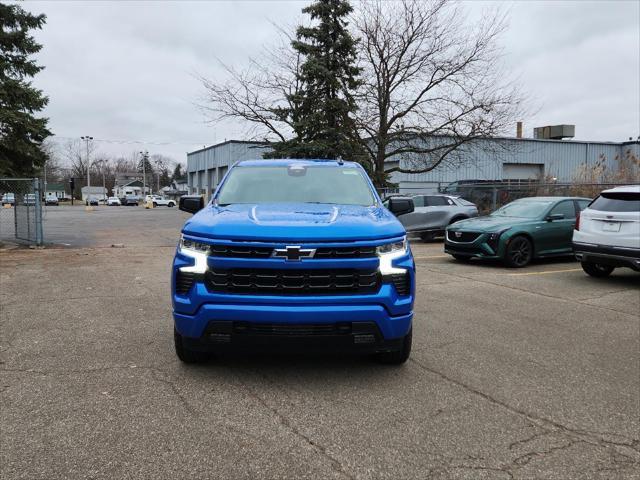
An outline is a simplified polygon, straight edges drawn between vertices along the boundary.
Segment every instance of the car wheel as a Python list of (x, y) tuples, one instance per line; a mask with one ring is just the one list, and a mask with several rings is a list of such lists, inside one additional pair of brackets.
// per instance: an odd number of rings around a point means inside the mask
[(616, 267), (595, 263), (582, 261), (581, 265), (584, 271), (589, 275), (594, 277), (601, 278), (609, 276), (613, 271)]
[(379, 363), (391, 365), (400, 365), (406, 362), (410, 355), (412, 344), (412, 330), (409, 330), (408, 334), (404, 337), (401, 349), (396, 351), (388, 352), (381, 352), (376, 354), (375, 358)]
[(168, 205), (168, 207), (174, 207), (175, 205), (173, 202), (169, 202)]
[(206, 353), (189, 349), (184, 344), (182, 335), (180, 335), (174, 328), (174, 339), (175, 351), (178, 358), (184, 363), (192, 364), (193, 363), (200, 363), (206, 361), (209, 357)]
[(524, 267), (529, 264), (533, 256), (533, 244), (527, 237), (521, 236), (516, 236), (510, 240), (504, 256), (504, 261), (507, 266), (514, 268), (519, 268)]
[(470, 262), (471, 258), (470, 256), (461, 255), (457, 254), (452, 254), (453, 258), (459, 261), (464, 262)]

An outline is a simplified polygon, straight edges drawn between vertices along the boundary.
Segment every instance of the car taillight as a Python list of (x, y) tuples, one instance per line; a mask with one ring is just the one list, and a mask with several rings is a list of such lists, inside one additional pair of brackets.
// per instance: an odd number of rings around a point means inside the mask
[(578, 212), (576, 216), (576, 220), (575, 224), (574, 229), (578, 231), (580, 230), (580, 212)]

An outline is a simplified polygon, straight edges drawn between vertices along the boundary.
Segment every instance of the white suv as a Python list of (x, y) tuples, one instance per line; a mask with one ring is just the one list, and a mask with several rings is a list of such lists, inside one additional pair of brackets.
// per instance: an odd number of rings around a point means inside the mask
[(604, 191), (583, 210), (578, 217), (573, 235), (573, 245), (576, 258), (580, 261), (585, 272), (594, 277), (606, 277), (617, 267), (628, 267), (640, 272), (640, 185), (632, 186), (618, 187)]
[(173, 200), (164, 198), (164, 197), (157, 195), (147, 195), (145, 198), (145, 202), (149, 202), (150, 201), (152, 202), (154, 207), (161, 206), (174, 207), (177, 203)]

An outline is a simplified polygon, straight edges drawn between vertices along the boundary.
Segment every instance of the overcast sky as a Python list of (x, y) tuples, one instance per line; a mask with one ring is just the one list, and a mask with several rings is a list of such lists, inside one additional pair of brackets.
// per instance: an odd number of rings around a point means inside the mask
[[(300, 9), (308, 2), (257, 1), (249, 2), (32, 2), (21, 3), (28, 11), (47, 14), (47, 24), (35, 37), (44, 45), (37, 61), (46, 67), (34, 81), (51, 98), (45, 114), (50, 117), (50, 129), (60, 138), (90, 135), (99, 140), (98, 151), (125, 155), (142, 149), (171, 156), (180, 161), (186, 161), (186, 152), (229, 139), (242, 139), (243, 129), (237, 125), (208, 125), (196, 105), (205, 93), (196, 74), (217, 78), (222, 74), (217, 60), (240, 65), (250, 56), (259, 54), (262, 45), (275, 40), (274, 24), (295, 24), (301, 17)], [(526, 136), (532, 136), (532, 127), (560, 123), (576, 123), (576, 139), (622, 141), (640, 134), (640, 1), (631, 0), (594, 2), (544, 1), (518, 1), (501, 4), (510, 11), (510, 27), (503, 40), (508, 68), (520, 78), (524, 89), (535, 102), (536, 115), (524, 119)], [(483, 4), (471, 2), (465, 4), (473, 13)]]

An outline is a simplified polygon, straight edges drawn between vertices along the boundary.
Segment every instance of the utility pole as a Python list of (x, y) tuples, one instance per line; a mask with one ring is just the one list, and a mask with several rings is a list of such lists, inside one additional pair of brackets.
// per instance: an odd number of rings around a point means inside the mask
[(89, 207), (90, 205), (90, 200), (89, 196), (90, 186), (90, 168), (89, 147), (89, 143), (93, 140), (93, 136), (82, 136), (81, 139), (85, 141), (86, 145), (86, 149), (87, 177), (87, 201), (89, 201)]
[(148, 151), (141, 151), (140, 153), (142, 156), (143, 176), (143, 198), (146, 198), (146, 165), (148, 157)]
[(101, 172), (103, 181), (103, 194), (105, 202), (105, 205), (108, 196), (106, 188), (105, 172), (105, 168), (104, 168), (106, 160), (105, 159), (101, 159), (95, 162), (95, 163), (100, 165)]

